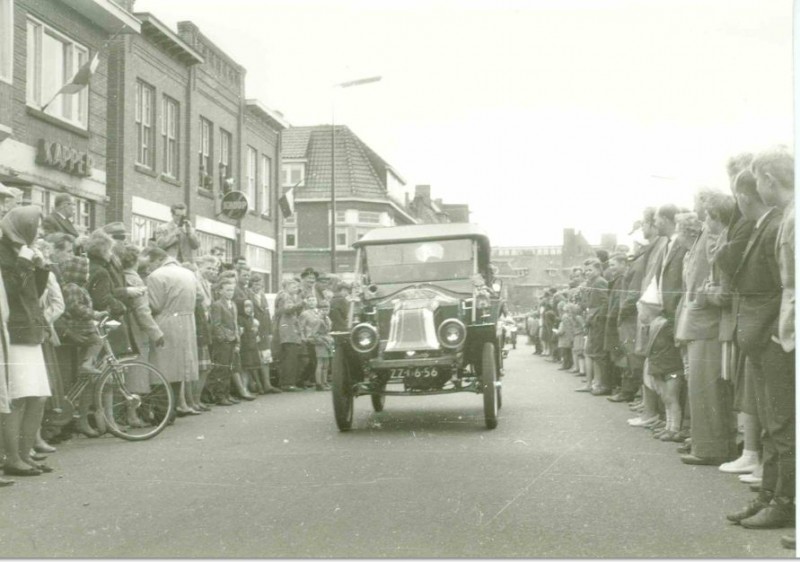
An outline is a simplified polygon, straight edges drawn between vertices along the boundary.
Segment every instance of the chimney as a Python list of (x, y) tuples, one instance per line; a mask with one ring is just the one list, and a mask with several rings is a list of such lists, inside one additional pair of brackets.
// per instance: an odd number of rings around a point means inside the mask
[(422, 198), (427, 201), (429, 201), (431, 192), (430, 185), (415, 185), (415, 198), (418, 197)]
[(113, 0), (115, 3), (127, 11), (131, 13), (133, 12), (136, 0)]

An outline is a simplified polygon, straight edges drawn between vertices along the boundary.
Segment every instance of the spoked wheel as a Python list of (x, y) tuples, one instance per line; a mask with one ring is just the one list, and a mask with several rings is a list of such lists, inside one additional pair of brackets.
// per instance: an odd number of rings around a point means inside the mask
[(483, 347), (482, 358), (482, 368), (481, 375), (483, 384), (484, 412), (486, 425), (488, 429), (493, 429), (497, 427), (498, 419), (497, 421), (499, 407), (498, 390), (495, 384), (497, 380), (496, 371), (496, 356), (494, 343), (490, 342), (486, 342)]
[(152, 438), (160, 433), (168, 424), (175, 406), (173, 392), (169, 383), (161, 372), (148, 363), (136, 361), (125, 361), (117, 365), (109, 365), (104, 371), (97, 384), (95, 399), (95, 405), (103, 414), (108, 430), (115, 436), (132, 441), (140, 441)]
[[(349, 431), (352, 427), (354, 404), (354, 397), (350, 386), (350, 382), (344, 350), (340, 346), (334, 349), (331, 368), (332, 372), (332, 394), (335, 419), (337, 426), (340, 431)], [(373, 405), (375, 404), (373, 395)]]
[(375, 412), (381, 412), (384, 410), (385, 400), (385, 395), (381, 394), (372, 394), (371, 399), (372, 405)]

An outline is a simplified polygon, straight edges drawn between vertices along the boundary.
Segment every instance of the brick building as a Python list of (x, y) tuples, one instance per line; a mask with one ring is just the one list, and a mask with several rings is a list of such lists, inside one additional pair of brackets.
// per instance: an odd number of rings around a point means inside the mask
[[(107, 42), (115, 33), (138, 34), (140, 22), (122, 6), (108, 0), (0, 0), (0, 183), (22, 190), (24, 199), (42, 206), (45, 213), (51, 212), (55, 193), (71, 193), (76, 200), (76, 215), (73, 219), (79, 231), (85, 232), (106, 221), (107, 199), (106, 194), (108, 69)], [(76, 94), (52, 97), (83, 64), (91, 60), (99, 51), (99, 65), (88, 87)]]
[[(337, 208), (336, 217), (336, 254), (337, 274), (346, 279), (351, 276), (354, 268), (354, 253), (350, 245), (373, 228), (417, 223), (406, 207), (410, 197), (405, 182), (399, 174), (346, 126), (337, 124), (335, 133), (336, 143), (335, 179)], [(295, 214), (285, 220), (283, 235), (283, 267), (285, 276), (299, 273), (303, 268), (310, 266), (322, 272), (330, 272), (330, 199), (332, 166), (330, 125), (289, 128), (284, 131), (282, 153), (282, 185), (284, 190), (294, 187)]]
[[(130, 224), (132, 240), (140, 244), (147, 243), (159, 225), (170, 220), (170, 206), (181, 201), (186, 204), (201, 243), (200, 255), (220, 247), (228, 260), (240, 255), (246, 256), (254, 269), (265, 276), (268, 288), (274, 290), (278, 244), (277, 196), (275, 188), (280, 159), (280, 132), (286, 125), (280, 114), (245, 96), (245, 70), (210, 40), (192, 22), (180, 22), (175, 33), (150, 13), (134, 13), (141, 22), (141, 35), (121, 36), (114, 41), (109, 62), (109, 171), (110, 219)], [(221, 197), (231, 191), (243, 191), (248, 201), (248, 212), (242, 219), (234, 220), (222, 215)], [(127, 6), (133, 8), (133, 0), (127, 0)]]

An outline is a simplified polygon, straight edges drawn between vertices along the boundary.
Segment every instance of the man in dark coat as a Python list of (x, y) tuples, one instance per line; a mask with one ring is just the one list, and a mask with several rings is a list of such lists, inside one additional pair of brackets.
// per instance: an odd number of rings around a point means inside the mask
[(755, 226), (745, 249), (741, 264), (733, 276), (734, 293), (733, 308), (736, 320), (736, 341), (745, 357), (745, 377), (751, 377), (754, 384), (758, 417), (764, 430), (762, 439), (763, 453), (763, 472), (761, 488), (756, 498), (739, 512), (727, 515), (729, 520), (740, 523), (744, 527), (757, 529), (789, 526), (794, 524), (795, 467), (794, 430), (794, 354), (784, 352), (779, 335), (779, 324), (782, 294), (781, 274), (776, 252), (776, 245), (782, 216), (780, 211), (766, 205), (759, 195), (756, 178), (747, 170), (738, 175), (735, 185), (737, 202), (744, 216), (755, 221)]
[(45, 235), (61, 232), (77, 237), (79, 235), (72, 221), (75, 211), (75, 204), (73, 199), (69, 194), (61, 193), (55, 196), (54, 203), (54, 211), (42, 220), (42, 230)]

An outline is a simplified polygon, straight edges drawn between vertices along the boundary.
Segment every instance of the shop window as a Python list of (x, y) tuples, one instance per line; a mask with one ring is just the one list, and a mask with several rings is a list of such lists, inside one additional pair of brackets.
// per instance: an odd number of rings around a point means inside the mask
[(164, 153), (164, 173), (169, 176), (175, 179), (179, 179), (179, 103), (175, 100), (165, 95), (163, 99), (162, 124), (162, 129)]
[(231, 262), (233, 258), (234, 244), (234, 240), (220, 236), (204, 232), (198, 230), (196, 232), (200, 245), (196, 255), (204, 255), (212, 253), (212, 249), (218, 248), (223, 251), (222, 259), (226, 262)]
[(131, 228), (131, 241), (135, 244), (141, 247), (146, 247), (150, 240), (155, 240), (155, 236), (157, 229), (166, 222), (139, 215), (133, 213)]
[(155, 119), (155, 108), (154, 103), (155, 91), (153, 87), (137, 79), (136, 88), (135, 113), (135, 118), (137, 134), (137, 163), (150, 169), (154, 169), (155, 130), (153, 126)]
[(271, 280), (273, 253), (271, 250), (258, 246), (246, 244), (246, 255), (247, 261), (251, 268), (253, 273), (262, 275), (266, 292), (270, 292), (271, 288)]
[[(45, 111), (48, 114), (85, 129), (88, 125), (88, 88), (84, 88), (76, 94), (61, 94), (54, 98), (56, 94), (90, 58), (88, 49), (37, 20), (30, 17), (27, 21), (27, 87), (26, 96), (28, 105), (40, 110), (47, 103)], [(8, 0), (0, 0), (0, 10), (7, 9)], [(0, 41), (7, 43), (7, 34), (0, 32)]]
[(12, 83), (13, 65), (13, 54), (14, 20), (13, 16), (14, 12), (14, 0), (0, 0), (0, 80)]

